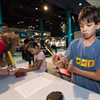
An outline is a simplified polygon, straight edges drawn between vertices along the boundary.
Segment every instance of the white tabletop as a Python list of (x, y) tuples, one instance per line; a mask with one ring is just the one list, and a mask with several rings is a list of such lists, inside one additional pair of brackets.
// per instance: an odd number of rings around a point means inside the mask
[[(46, 100), (46, 96), (50, 93), (54, 91), (59, 91), (63, 93), (64, 97), (64, 99), (62, 100), (100, 100), (100, 95), (88, 90), (78, 86), (70, 82), (68, 82), (64, 80), (54, 76), (48, 73), (44, 72), (40, 71), (42, 70), (39, 70), (35, 71), (27, 72), (27, 75), (19, 78), (17, 78), (14, 76), (8, 76), (8, 77), (1, 80), (0, 81), (0, 100)], [(37, 92), (31, 96), (26, 99), (15, 90), (14, 88), (27, 82), (31, 80), (32, 80), (32, 78), (30, 79), (25, 80), (24, 78), (26, 78), (31, 77), (36, 75), (39, 75), (43, 77), (53, 81), (51, 84)]]

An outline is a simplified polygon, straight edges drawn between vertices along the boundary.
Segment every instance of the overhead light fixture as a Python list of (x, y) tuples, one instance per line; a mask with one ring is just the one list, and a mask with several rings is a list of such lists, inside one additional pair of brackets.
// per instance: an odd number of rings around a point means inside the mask
[(44, 22), (47, 23), (47, 21)]
[(35, 26), (38, 27), (38, 25)]
[(35, 19), (35, 21), (38, 21), (38, 19)]
[(19, 21), (19, 23), (24, 23), (24, 21)]
[(35, 27), (32, 28), (35, 29)]
[(52, 29), (52, 27), (49, 28)]
[(61, 17), (61, 15), (58, 16)]
[(37, 6), (35, 9), (38, 10)]
[(72, 16), (72, 19), (74, 19), (74, 16)]
[(79, 3), (79, 6), (83, 5), (81, 4), (83, 3)]
[(44, 10), (48, 10), (48, 7), (46, 6), (44, 6)]
[(19, 22), (16, 23), (19, 24)]

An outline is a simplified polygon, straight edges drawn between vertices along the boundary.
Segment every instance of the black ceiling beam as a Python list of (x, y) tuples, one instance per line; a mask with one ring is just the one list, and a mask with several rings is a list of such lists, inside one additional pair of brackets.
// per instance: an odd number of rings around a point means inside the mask
[[(88, 5), (91, 5), (85, 0), (45, 0), (53, 4), (66, 10), (71, 10), (74, 14), (78, 15), (81, 10), (82, 9), (84, 9), (82, 8)], [(81, 6), (80, 6), (77, 4), (81, 2), (82, 3), (84, 4)]]

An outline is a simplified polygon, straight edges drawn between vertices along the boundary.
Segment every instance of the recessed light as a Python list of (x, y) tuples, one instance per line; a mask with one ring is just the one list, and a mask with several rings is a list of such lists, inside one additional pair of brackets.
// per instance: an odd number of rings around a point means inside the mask
[(35, 26), (38, 27), (38, 25)]
[(38, 10), (37, 6), (35, 9)]
[(49, 8), (46, 6), (44, 6), (44, 9), (47, 10)]
[(79, 6), (83, 5), (81, 4), (83, 3), (79, 3)]
[(44, 22), (47, 23), (47, 21)]
[(35, 27), (32, 28), (35, 29)]
[(19, 24), (19, 22), (16, 23)]
[(72, 19), (74, 19), (74, 16), (72, 16)]
[(49, 28), (52, 29), (52, 27)]
[(61, 17), (61, 15), (58, 16)]

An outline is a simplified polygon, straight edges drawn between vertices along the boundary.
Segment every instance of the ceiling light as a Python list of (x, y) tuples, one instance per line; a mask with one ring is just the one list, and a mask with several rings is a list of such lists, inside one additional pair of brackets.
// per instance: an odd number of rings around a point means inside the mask
[(49, 28), (52, 29), (52, 27)]
[(61, 15), (58, 16), (61, 17)]
[(19, 21), (19, 23), (24, 23), (24, 21)]
[(35, 27), (32, 28), (35, 29)]
[(38, 27), (38, 25), (35, 26)]
[(72, 16), (72, 19), (74, 19), (74, 16)]
[(79, 6), (83, 5), (81, 4), (83, 3), (79, 3)]
[(44, 10), (47, 10), (49, 8), (46, 6), (44, 6)]
[(19, 22), (16, 23), (19, 24)]
[(44, 22), (47, 23), (47, 21)]
[(37, 6), (35, 9), (38, 10)]

